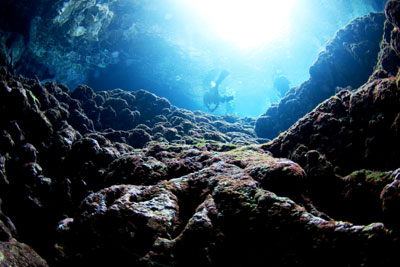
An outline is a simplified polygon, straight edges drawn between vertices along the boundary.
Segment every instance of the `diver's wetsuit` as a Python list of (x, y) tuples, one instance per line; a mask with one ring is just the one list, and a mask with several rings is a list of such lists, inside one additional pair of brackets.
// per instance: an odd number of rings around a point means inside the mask
[[(229, 71), (223, 70), (220, 74), (214, 86), (211, 87), (208, 92), (204, 95), (203, 99), (204, 103), (210, 112), (211, 112), (215, 111), (218, 107), (220, 103), (227, 102), (233, 100), (233, 96), (221, 96), (218, 91), (220, 83), (229, 75)], [(213, 103), (216, 106), (212, 107)]]
[(274, 88), (278, 91), (281, 98), (284, 97), (289, 90), (290, 88), (290, 81), (284, 76), (278, 76), (274, 81), (274, 85), (273, 83)]

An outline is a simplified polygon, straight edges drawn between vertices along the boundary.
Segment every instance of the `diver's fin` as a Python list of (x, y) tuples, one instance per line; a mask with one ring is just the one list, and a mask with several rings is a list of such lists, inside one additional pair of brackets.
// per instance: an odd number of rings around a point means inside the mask
[(221, 102), (228, 102), (233, 100), (235, 98), (232, 96), (224, 96), (223, 98), (222, 96)]
[(227, 72), (229, 71), (223, 70), (220, 74), (216, 82), (215, 82), (217, 87), (218, 85), (219, 87), (219, 84), (223, 82), (223, 80), (231, 73)]

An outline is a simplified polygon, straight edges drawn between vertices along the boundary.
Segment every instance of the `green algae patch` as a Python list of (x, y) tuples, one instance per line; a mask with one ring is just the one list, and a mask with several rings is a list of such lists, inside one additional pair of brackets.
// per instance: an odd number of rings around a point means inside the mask
[(225, 157), (229, 157), (228, 162), (238, 166), (242, 168), (245, 168), (252, 165), (252, 166), (261, 164), (265, 164), (272, 163), (275, 161), (273, 157), (263, 151), (259, 146), (255, 145), (250, 145), (246, 146), (242, 146), (227, 152), (222, 153)]
[(39, 109), (41, 106), (41, 104), (37, 97), (36, 97), (32, 91), (28, 90), (25, 91), (28, 93), (27, 95), (31, 102), (34, 102), (30, 104), (36, 105)]
[(390, 172), (380, 172), (370, 171), (366, 171), (366, 178), (365, 178), (367, 183), (390, 183), (392, 179), (391, 178)]
[(353, 172), (349, 175), (345, 177), (345, 180), (360, 184), (365, 184), (363, 183), (373, 186), (383, 186), (387, 184), (392, 182), (393, 179), (391, 177), (391, 172), (385, 172), (362, 169), (363, 170), (358, 170)]

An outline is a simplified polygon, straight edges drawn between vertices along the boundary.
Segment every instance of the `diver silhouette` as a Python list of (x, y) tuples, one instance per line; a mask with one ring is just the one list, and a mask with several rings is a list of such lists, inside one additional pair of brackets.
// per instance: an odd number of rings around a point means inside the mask
[(290, 88), (290, 81), (284, 76), (282, 75), (274, 79), (273, 87), (278, 91), (281, 98), (284, 97), (289, 90)]
[(225, 70), (222, 70), (216, 82), (211, 82), (211, 87), (206, 93), (203, 98), (203, 102), (210, 112), (212, 112), (216, 110), (219, 106), (219, 104), (233, 100), (233, 96), (221, 96), (219, 93), (219, 86), (223, 81), (229, 74), (229, 72)]

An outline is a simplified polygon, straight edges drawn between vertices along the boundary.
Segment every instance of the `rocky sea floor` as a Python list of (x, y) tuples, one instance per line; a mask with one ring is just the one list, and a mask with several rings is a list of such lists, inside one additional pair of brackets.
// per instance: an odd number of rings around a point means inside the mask
[[(397, 255), (399, 249), (400, 175), (400, 88), (398, 70), (400, 66), (400, 0), (387, 3), (385, 25), (377, 64), (368, 81), (358, 89), (344, 89), (321, 103), (273, 140), (259, 138), (255, 132), (263, 129), (268, 113), (258, 119), (229, 116), (222, 117), (177, 108), (168, 101), (144, 90), (129, 92), (118, 89), (100, 92), (83, 85), (71, 91), (64, 85), (16, 76), (1, 61), (0, 76), (0, 261), (2, 266), (398, 266), (400, 262)], [(305, 85), (297, 91), (306, 92)]]

